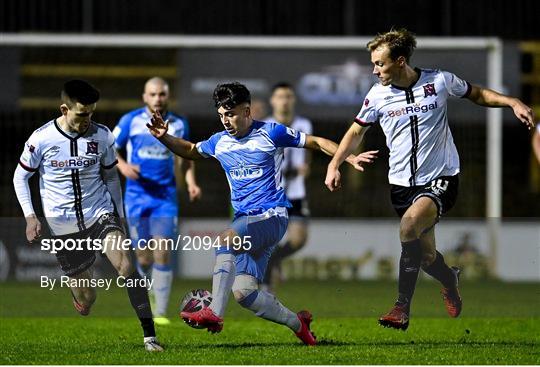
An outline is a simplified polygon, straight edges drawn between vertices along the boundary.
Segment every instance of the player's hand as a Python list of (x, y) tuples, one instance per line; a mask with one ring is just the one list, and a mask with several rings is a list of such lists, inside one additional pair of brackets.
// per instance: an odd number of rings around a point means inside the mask
[(518, 99), (516, 99), (516, 103), (512, 106), (513, 111), (516, 116), (522, 123), (526, 125), (529, 130), (534, 128), (535, 117), (533, 109), (526, 105)]
[(193, 202), (197, 200), (201, 199), (202, 195), (202, 191), (200, 187), (196, 185), (189, 185), (187, 189), (188, 191), (190, 202)]
[(31, 243), (33, 243), (41, 237), (42, 233), (42, 229), (41, 224), (38, 218), (33, 214), (25, 218), (26, 220), (26, 234), (27, 240)]
[(333, 192), (341, 188), (341, 175), (339, 171), (339, 169), (335, 168), (331, 165), (329, 165), (327, 169), (327, 176), (326, 174), (325, 184), (330, 191)]
[(126, 177), (133, 180), (138, 180), (140, 176), (140, 166), (127, 163), (122, 163), (122, 165), (119, 161), (118, 166), (118, 168), (121, 174)]
[(163, 119), (159, 111), (155, 111), (152, 115), (150, 122), (146, 124), (151, 134), (155, 137), (159, 139), (162, 137), (166, 134), (168, 130), (169, 120), (165, 121)]
[(367, 164), (373, 163), (374, 160), (378, 158), (377, 153), (378, 155), (379, 150), (375, 150), (373, 151), (369, 151), (363, 152), (359, 154), (353, 158), (346, 161), (350, 164), (357, 170), (363, 172), (364, 170), (364, 165)]

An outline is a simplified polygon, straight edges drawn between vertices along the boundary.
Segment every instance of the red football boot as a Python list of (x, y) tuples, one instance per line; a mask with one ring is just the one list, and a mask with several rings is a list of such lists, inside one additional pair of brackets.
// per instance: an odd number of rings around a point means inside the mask
[(223, 327), (223, 319), (218, 316), (208, 307), (207, 307), (195, 312), (190, 312), (182, 311), (180, 315), (186, 323), (195, 328), (205, 328), (212, 333), (216, 333), (221, 331)]
[(294, 334), (305, 344), (308, 345), (316, 345), (316, 338), (310, 329), (310, 324), (313, 318), (311, 312), (303, 310), (297, 313), (298, 319), (300, 320), (301, 326), (300, 330)]
[(462, 300), (458, 289), (458, 285), (460, 270), (456, 267), (451, 267), (452, 270), (456, 276), (456, 280), (455, 287), (451, 288), (443, 288), (441, 291), (446, 308), (449, 315), (454, 318), (458, 317), (460, 315), (462, 308)]
[(405, 331), (408, 327), (409, 323), (409, 308), (406, 304), (404, 305), (395, 305), (390, 311), (390, 312), (384, 315), (379, 318), (379, 324), (385, 327), (389, 327), (397, 329), (400, 329)]

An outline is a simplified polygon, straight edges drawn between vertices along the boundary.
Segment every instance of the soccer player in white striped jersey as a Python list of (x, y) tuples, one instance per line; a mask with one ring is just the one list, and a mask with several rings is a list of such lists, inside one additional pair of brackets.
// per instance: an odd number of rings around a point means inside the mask
[(398, 297), (393, 308), (379, 319), (380, 325), (404, 330), (408, 328), (410, 307), (420, 268), (443, 284), (442, 295), (450, 317), (456, 317), (461, 313), (462, 302), (458, 289), (459, 269), (447, 266), (441, 253), (436, 250), (434, 228), (440, 217), (454, 205), (457, 193), (459, 166), (459, 157), (448, 125), (447, 112), (447, 98), (452, 97), (466, 98), (478, 105), (489, 107), (510, 107), (518, 119), (530, 129), (535, 125), (533, 111), (518, 99), (472, 84), (447, 71), (412, 68), (409, 63), (416, 44), (415, 36), (404, 28), (377, 35), (367, 46), (371, 54), (373, 73), (380, 79), (368, 93), (360, 111), (342, 140), (338, 150), (328, 167), (325, 183), (331, 192), (341, 187), (340, 166), (349, 153), (360, 144), (369, 126), (379, 123), (384, 133), (389, 151), (389, 176), (392, 203), (401, 220), (400, 226), (401, 256), (399, 266)]
[[(61, 116), (48, 122), (34, 132), (27, 141), (13, 179), (15, 190), (27, 223), (26, 234), (29, 243), (40, 239), (42, 232), (41, 224), (33, 208), (28, 181), (35, 172), (40, 172), (40, 191), (44, 212), (53, 238), (68, 245), (71, 241), (100, 240), (104, 246), (103, 251), (120, 276), (125, 277), (128, 296), (143, 329), (145, 350), (153, 352), (163, 350), (157, 341), (147, 290), (139, 274), (131, 264), (129, 249), (123, 250), (112, 244), (120, 243), (125, 236), (122, 221), (123, 213), (121, 187), (116, 168), (117, 162), (114, 147), (114, 136), (106, 126), (93, 122), (91, 118), (99, 98), (99, 92), (84, 80), (71, 80), (65, 83), (61, 95), (62, 103), (60, 107)], [(93, 277), (93, 265), (96, 259), (96, 250), (85, 245), (74, 249), (61, 248), (56, 254), (58, 262), (65, 275), (70, 277), (70, 286), (73, 305), (80, 315), (87, 316), (96, 298), (95, 288), (86, 285)], [(73, 282), (82, 286), (72, 286)]]
[[(292, 206), (288, 208), (289, 222), (285, 242), (276, 247), (270, 259), (263, 283), (269, 290), (273, 291), (279, 279), (279, 271), (283, 260), (303, 248), (307, 241), (308, 235), (308, 223), (310, 215), (305, 184), (305, 178), (309, 175), (311, 156), (311, 151), (304, 149), (284, 148), (284, 159), (281, 170), (283, 175), (286, 194)], [(279, 82), (273, 86), (270, 101), (272, 108), (272, 115), (263, 120), (267, 122), (283, 124), (295, 130), (311, 135), (314, 131), (310, 120), (295, 113), (296, 96), (293, 86), (286, 82)]]

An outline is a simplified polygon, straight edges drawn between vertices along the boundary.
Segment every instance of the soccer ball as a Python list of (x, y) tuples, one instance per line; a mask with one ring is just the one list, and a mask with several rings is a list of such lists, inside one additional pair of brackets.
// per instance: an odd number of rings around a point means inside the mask
[[(212, 294), (208, 290), (200, 289), (195, 289), (197, 290), (192, 290), (185, 295), (182, 300), (180, 306), (180, 311), (191, 312), (195, 312), (203, 309), (209, 306), (212, 301)], [(192, 325), (188, 323), (191, 327), (198, 328), (197, 326)]]

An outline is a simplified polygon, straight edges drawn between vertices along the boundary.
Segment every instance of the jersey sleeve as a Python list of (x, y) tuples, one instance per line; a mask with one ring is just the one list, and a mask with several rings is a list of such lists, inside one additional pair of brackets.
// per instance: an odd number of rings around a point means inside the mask
[(33, 133), (30, 137), (25, 143), (24, 149), (20, 157), (19, 162), (20, 166), (27, 171), (32, 172), (37, 171), (42, 160), (42, 151), (38, 137), (38, 133)]
[(368, 93), (365, 98), (361, 109), (354, 119), (355, 122), (362, 126), (367, 127), (372, 125), (378, 122), (379, 118), (375, 103), (373, 92), (373, 87)]
[(306, 139), (306, 133), (299, 131), (278, 123), (274, 123), (270, 129), (269, 133), (270, 137), (274, 144), (278, 147), (296, 147), (300, 148), (304, 147)]
[(114, 135), (115, 140), (114, 144), (114, 148), (119, 149), (125, 149), (129, 138), (129, 131), (131, 120), (132, 120), (130, 115), (126, 113), (120, 120), (113, 130), (112, 134)]
[(116, 155), (115, 142), (115, 136), (107, 128), (107, 137), (106, 142), (107, 146), (101, 157), (100, 161), (101, 165), (104, 169), (109, 169), (113, 167), (118, 163)]
[(218, 133), (213, 135), (207, 140), (202, 141), (197, 143), (196, 147), (198, 151), (204, 158), (215, 157), (215, 149), (218, 142), (222, 134)]
[(471, 87), (470, 83), (460, 78), (454, 74), (446, 71), (442, 71), (443, 79), (448, 93), (452, 96), (464, 98), (468, 97), (471, 91)]

